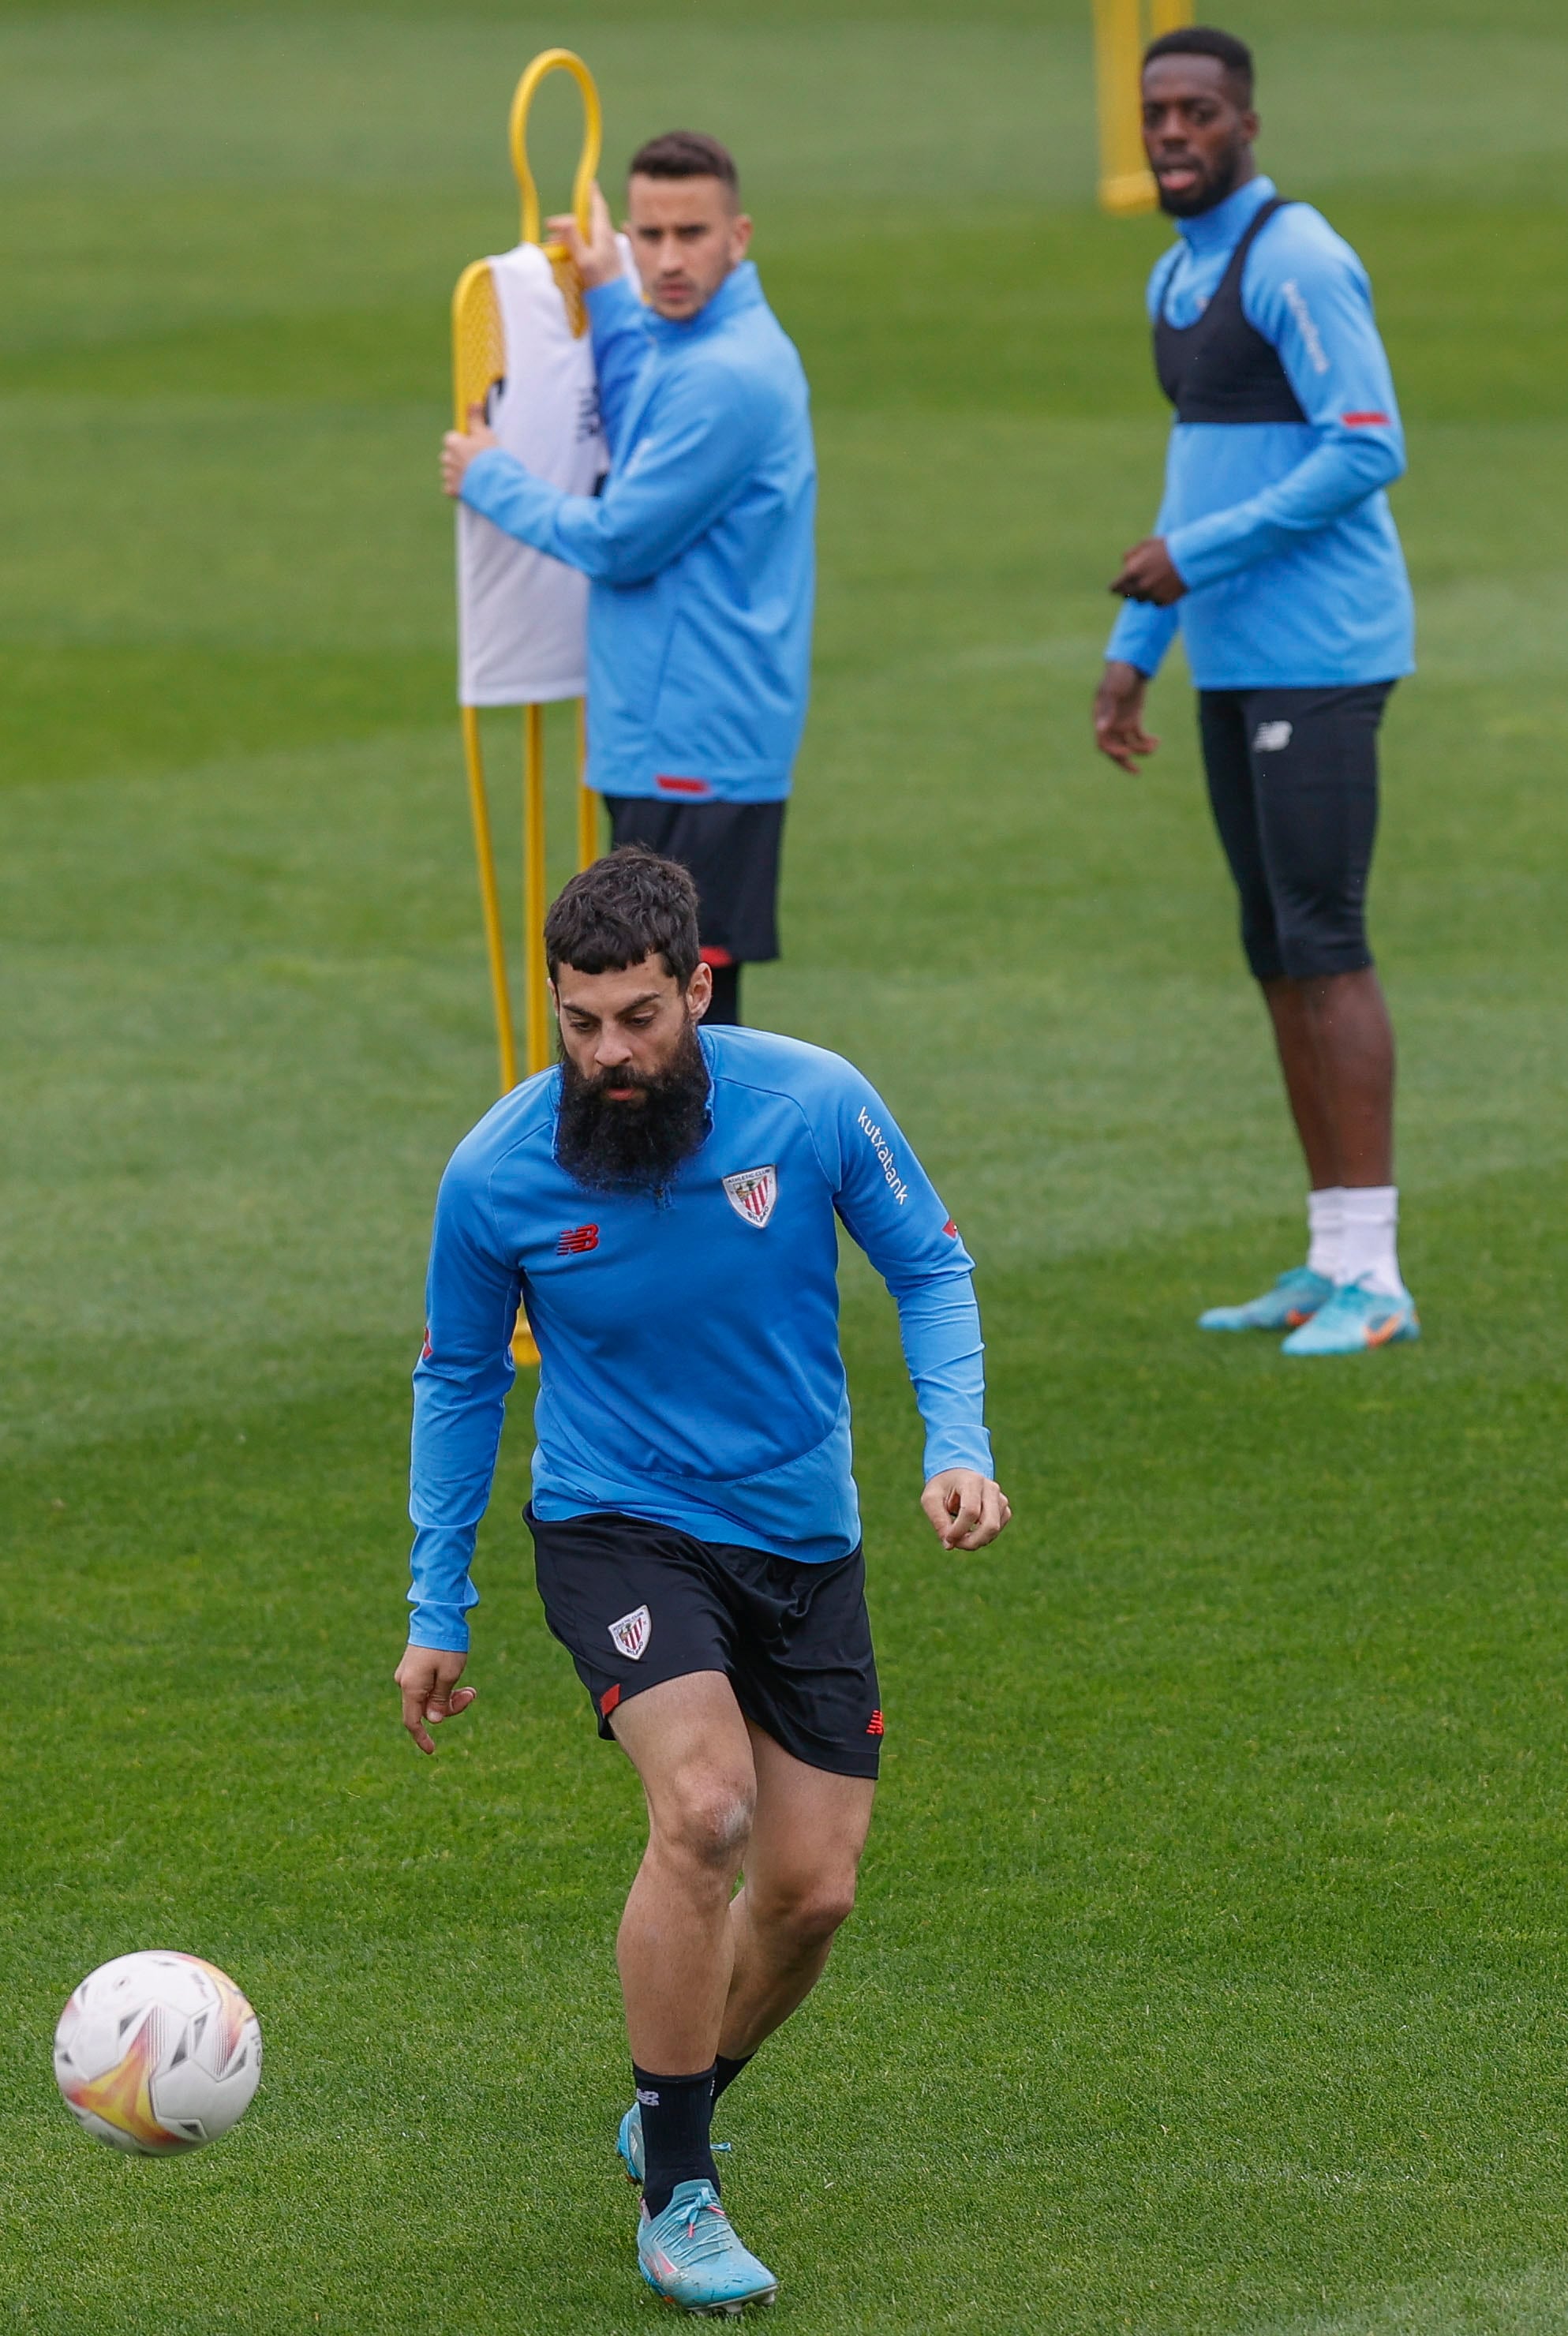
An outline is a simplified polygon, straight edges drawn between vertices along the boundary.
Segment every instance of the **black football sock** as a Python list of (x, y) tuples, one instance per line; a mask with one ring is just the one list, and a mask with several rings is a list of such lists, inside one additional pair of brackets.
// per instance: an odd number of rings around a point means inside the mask
[(730, 2084), (737, 2078), (753, 2056), (749, 2054), (739, 2058), (731, 2058), (721, 2053), (716, 2058), (713, 2093), (715, 2104)]
[(719, 2183), (708, 2139), (716, 2072), (712, 2067), (696, 2073), (666, 2077), (648, 2072), (633, 2064), (637, 2101), (640, 2105), (645, 2167), (643, 2197), (649, 2214), (656, 2216), (667, 2205), (677, 2185), (691, 2180), (706, 2180), (717, 2193)]
[(712, 998), (704, 1018), (707, 1023), (738, 1025), (741, 1021), (739, 1003), (739, 964), (710, 965), (713, 985)]

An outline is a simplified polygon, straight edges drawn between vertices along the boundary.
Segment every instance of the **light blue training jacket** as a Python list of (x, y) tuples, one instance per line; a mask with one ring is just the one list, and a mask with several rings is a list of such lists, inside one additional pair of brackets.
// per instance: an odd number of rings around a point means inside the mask
[(560, 1072), (541, 1071), (501, 1100), (457, 1149), (440, 1186), (429, 1268), (425, 1348), (415, 1369), (410, 1511), (414, 1524), (411, 1642), (463, 1650), (476, 1530), (489, 1498), (512, 1367), (511, 1338), (521, 1295), (541, 1354), (531, 1505), (544, 1521), (612, 1511), (809, 1563), (846, 1556), (861, 1540), (847, 1387), (838, 1338), (838, 1224), (863, 1249), (896, 1298), (905, 1358), (925, 1425), (924, 1479), (955, 1466), (992, 1474), (971, 1258), (908, 1143), (868, 1081), (842, 1057), (792, 1038), (727, 1025), (698, 1034), (710, 1075), (710, 1133), (666, 1194), (589, 1192), (554, 1159)]
[[(1170, 609), (1129, 601), (1116, 621), (1105, 653), (1154, 675), (1178, 628), (1198, 688), (1322, 687), (1393, 680), (1414, 669), (1413, 605), (1400, 546), (1384, 490), (1405, 468), (1404, 442), (1388, 361), (1374, 319), (1369, 281), (1358, 256), (1311, 206), (1291, 202), (1261, 229), (1244, 262), (1241, 300), (1244, 317), (1274, 347), (1307, 422), (1173, 424), (1163, 501), (1155, 525), (1189, 593)], [(1177, 221), (1181, 242), (1155, 264), (1147, 292), (1151, 320), (1164, 307), (1177, 328), (1196, 322), (1254, 213), (1277, 191), (1269, 178), (1257, 177), (1207, 213)]]
[(587, 573), (589, 579), (587, 783), (603, 793), (745, 803), (786, 797), (807, 709), (813, 593), (815, 469), (807, 385), (798, 355), (767, 306), (755, 265), (743, 261), (694, 319), (671, 322), (645, 308), (624, 277), (587, 294), (611, 471), (598, 497), (571, 496), (535, 477), (516, 457), (492, 449), (470, 463), (462, 499), (511, 536)]

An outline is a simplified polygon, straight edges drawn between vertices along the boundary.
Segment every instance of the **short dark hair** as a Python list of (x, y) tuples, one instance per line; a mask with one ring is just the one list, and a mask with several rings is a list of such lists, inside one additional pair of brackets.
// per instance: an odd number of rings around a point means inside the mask
[(688, 988), (699, 959), (698, 906), (696, 887), (687, 869), (638, 844), (625, 844), (593, 862), (568, 882), (550, 907), (543, 928), (546, 958), (552, 980), (562, 964), (589, 975), (628, 968), (657, 953), (682, 991)]
[(645, 142), (631, 158), (628, 176), (640, 175), (670, 180), (712, 176), (722, 182), (734, 200), (739, 198), (738, 171), (732, 154), (719, 141), (704, 133), (678, 130), (664, 133)]
[(1254, 83), (1254, 65), (1251, 49), (1242, 39), (1217, 27), (1199, 24), (1183, 27), (1163, 34), (1149, 44), (1143, 56), (1144, 66), (1163, 56), (1201, 54), (1217, 59), (1226, 70), (1238, 102), (1244, 107), (1251, 104)]

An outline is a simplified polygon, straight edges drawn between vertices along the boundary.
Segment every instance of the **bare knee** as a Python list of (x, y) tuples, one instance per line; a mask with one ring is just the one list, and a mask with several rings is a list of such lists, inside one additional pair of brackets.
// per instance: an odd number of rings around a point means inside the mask
[(855, 1894), (855, 1871), (851, 1867), (795, 1874), (774, 1882), (751, 1911), (759, 1924), (786, 1941), (798, 1952), (809, 1952), (828, 1943), (852, 1911)]
[(727, 1883), (738, 1870), (751, 1832), (755, 1796), (754, 1779), (721, 1769), (693, 1769), (667, 1783), (651, 1809), (651, 1844), (662, 1858), (682, 1865), (696, 1874), (721, 1878)]

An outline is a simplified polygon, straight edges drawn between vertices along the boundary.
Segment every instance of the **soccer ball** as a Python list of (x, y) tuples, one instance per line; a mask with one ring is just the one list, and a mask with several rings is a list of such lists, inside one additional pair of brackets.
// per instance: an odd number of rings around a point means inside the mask
[(60, 2018), (54, 2039), (54, 2070), (61, 2095), (85, 2131), (114, 2148), (152, 2156), (191, 2150), (232, 2128), (252, 2099), (259, 2081), (262, 2052), (259, 2025), (248, 2001), (223, 1971), (192, 1954), (149, 1950), (121, 1956), (93, 1970), (74, 1990)]

